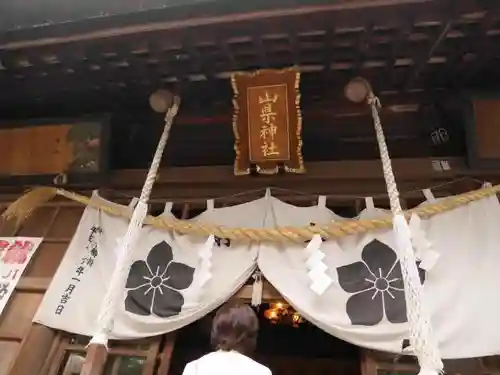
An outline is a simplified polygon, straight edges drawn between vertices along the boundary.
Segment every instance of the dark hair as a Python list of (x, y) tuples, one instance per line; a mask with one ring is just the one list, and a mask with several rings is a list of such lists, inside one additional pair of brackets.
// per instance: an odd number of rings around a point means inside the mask
[(245, 354), (249, 354), (255, 350), (259, 324), (257, 316), (251, 307), (246, 304), (238, 302), (233, 302), (224, 305), (218, 310), (212, 322), (211, 341), (213, 347), (218, 350), (229, 351), (233, 350)]

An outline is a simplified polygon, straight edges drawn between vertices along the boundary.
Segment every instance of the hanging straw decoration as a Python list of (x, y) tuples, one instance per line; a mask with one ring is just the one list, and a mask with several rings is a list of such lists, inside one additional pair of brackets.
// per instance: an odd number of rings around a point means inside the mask
[(391, 161), (379, 115), (380, 101), (374, 94), (368, 82), (360, 77), (350, 82), (345, 91), (346, 96), (353, 101), (360, 102), (366, 100), (371, 109), (383, 170), (393, 218), (393, 227), (396, 243), (401, 261), (403, 279), (404, 283), (411, 344), (420, 365), (420, 375), (436, 375), (444, 370), (436, 340), (433, 336), (429, 313), (425, 307), (423, 299), (423, 289), (420, 281), (414, 252), (411, 239), (411, 233), (399, 200), (399, 193), (392, 168)]
[(156, 179), (164, 150), (166, 146), (170, 130), (174, 119), (180, 104), (180, 99), (174, 96), (173, 104), (166, 114), (164, 129), (160, 139), (149, 170), (138, 202), (133, 212), (126, 234), (120, 241), (117, 251), (118, 255), (117, 264), (112, 274), (110, 284), (102, 303), (98, 318), (98, 329), (91, 339), (89, 344), (99, 344), (107, 347), (108, 338), (113, 328), (114, 318), (118, 305), (124, 289), (126, 277), (130, 264), (132, 250), (144, 221), (147, 216), (148, 207), (147, 203), (151, 194), (152, 188)]
[(52, 187), (38, 187), (29, 191), (7, 207), (1, 216), (2, 220), (9, 220), (15, 218), (17, 226), (24, 222), (38, 207), (54, 198), (57, 194), (57, 189)]

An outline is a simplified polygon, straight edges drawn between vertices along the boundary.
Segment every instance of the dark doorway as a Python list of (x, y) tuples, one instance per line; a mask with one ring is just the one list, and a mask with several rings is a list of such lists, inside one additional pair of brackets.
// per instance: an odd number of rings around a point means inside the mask
[[(359, 348), (326, 333), (308, 322), (303, 323), (296, 327), (286, 323), (274, 324), (264, 317), (263, 312), (269, 307), (265, 303), (259, 308), (260, 329), (257, 350), (255, 354), (255, 359), (270, 368), (274, 375), (327, 375), (331, 374), (354, 375), (360, 375), (360, 354)], [(176, 342), (169, 374), (174, 375), (181, 375), (186, 364), (190, 361), (194, 360), (211, 351), (210, 342), (210, 329), (212, 315), (207, 317), (189, 326), (178, 331), (178, 336)]]

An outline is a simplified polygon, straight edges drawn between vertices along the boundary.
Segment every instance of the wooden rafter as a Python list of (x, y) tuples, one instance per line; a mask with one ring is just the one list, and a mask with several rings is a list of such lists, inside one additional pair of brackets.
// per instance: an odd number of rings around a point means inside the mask
[(436, 50), (440, 47), (441, 43), (445, 40), (448, 33), (452, 25), (452, 21), (447, 21), (440, 26), (437, 35), (433, 41), (432, 41), (428, 50), (425, 54), (417, 58), (417, 61), (410, 73), (403, 88), (407, 91), (412, 88), (415, 81), (419, 76), (422, 72), (426, 66), (429, 60), (434, 54)]
[(258, 58), (259, 64), (261, 68), (265, 68), (269, 67), (269, 61), (265, 45), (262, 39), (262, 36), (257, 32), (255, 32), (252, 36), (252, 40), (255, 46), (255, 48)]
[(5, 49), (18, 49), (39, 46), (98, 39), (152, 32), (184, 29), (192, 27), (207, 25), (224, 24), (253, 20), (272, 19), (284, 17), (301, 17), (328, 12), (355, 11), (362, 9), (370, 11), (378, 8), (381, 16), (387, 7), (396, 6), (416, 6), (430, 2), (430, 0), (374, 0), (370, 1), (362, 0), (354, 0), (356, 1), (334, 3), (323, 5), (317, 5), (280, 9), (276, 9), (207, 17), (198, 17), (180, 20), (175, 20), (163, 22), (159, 22), (93, 31), (74, 35), (12, 42), (8, 42), (0, 45), (0, 50)]
[(396, 27), (396, 33), (387, 58), (386, 63), (385, 72), (382, 74), (387, 77), (391, 83), (391, 87), (395, 84), (394, 71), (396, 62), (401, 53), (402, 49), (413, 29), (414, 24), (414, 20), (411, 14), (407, 14), (403, 13), (401, 20), (402, 20), (401, 24)]
[(300, 46), (297, 33), (295, 30), (291, 29), (289, 32), (289, 37), (288, 39), (290, 48), (292, 55), (292, 60), (293, 64), (299, 66), (301, 63), (301, 55)]
[[(496, 1), (494, 7), (488, 10), (472, 34), (471, 38), (473, 42), (471, 48), (471, 53), (474, 58), (472, 65), (467, 70), (460, 78), (461, 83), (467, 83), (483, 67), (487, 64), (489, 60), (494, 56), (496, 49), (490, 40), (487, 34), (490, 29), (498, 22), (498, 14), (500, 7)], [(464, 72), (464, 65), (459, 66), (459, 72)]]
[(209, 58), (202, 56), (198, 49), (194, 45), (193, 36), (188, 33), (188, 36), (185, 37), (183, 43), (183, 48), (189, 55), (189, 61), (194, 71), (203, 74), (207, 80), (212, 81), (215, 79), (215, 73), (214, 68), (210, 67), (211, 63)]
[(354, 68), (354, 76), (359, 76), (362, 74), (363, 64), (368, 54), (371, 47), (370, 45), (372, 40), (374, 28), (374, 23), (370, 23), (360, 32), (357, 43), (358, 54), (355, 60), (353, 68)]
[[(303, 103), (327, 100), (326, 96), (333, 89), (341, 91), (344, 84), (356, 74), (371, 80), (376, 91), (389, 91), (446, 88), (452, 83), (457, 90), (475, 76), (471, 71), (489, 69), (497, 49), (482, 48), (494, 44), (497, 39), (490, 30), (496, 26), (498, 15), (492, 8), (483, 22), (476, 16), (485, 10), (479, 3), (459, 0), (454, 13), (443, 11), (442, 1), (425, 1), (403, 2), (397, 5), (376, 1), (377, 6), (362, 7), (358, 0), (351, 6), (339, 5), (273, 12), (258, 20), (246, 15), (239, 22), (219, 21), (182, 29), (183, 22), (148, 31), (143, 30), (99, 39), (79, 39), (69, 43), (57, 43), (53, 40), (48, 44), (13, 45), (0, 52), (0, 84), (13, 89), (0, 93), (0, 109), (5, 114), (22, 107), (49, 107), (58, 100), (88, 97), (91, 102), (81, 100), (79, 111), (119, 104), (128, 108), (147, 104), (147, 95), (160, 86), (180, 86), (184, 97), (191, 101), (182, 103), (198, 109), (210, 102), (230, 103), (231, 93), (227, 79), (232, 72), (269, 66), (276, 67), (298, 64), (302, 69), (301, 89), (303, 94)], [(467, 34), (479, 21), (481, 31), (473, 36)], [(416, 41), (432, 40), (425, 48), (415, 47)], [(462, 74), (466, 66), (463, 82), (456, 77)], [(475, 60), (460, 61), (475, 54)], [(425, 83), (418, 79), (425, 72)], [(441, 24), (441, 28), (425, 25)], [(454, 34), (446, 39), (446, 32)], [(465, 34), (459, 35), (460, 26)]]

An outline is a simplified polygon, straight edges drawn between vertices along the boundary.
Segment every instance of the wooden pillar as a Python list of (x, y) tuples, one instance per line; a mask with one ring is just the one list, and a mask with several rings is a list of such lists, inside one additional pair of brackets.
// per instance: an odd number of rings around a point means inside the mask
[(360, 349), (361, 353), (360, 364), (360, 371), (361, 375), (377, 375), (377, 365), (373, 358), (371, 356), (368, 350), (361, 348)]
[(359, 215), (362, 211), (364, 207), (364, 201), (362, 199), (356, 198), (354, 202), (356, 214)]
[(28, 375), (37, 374), (42, 367), (50, 352), (56, 333), (53, 329), (37, 324), (33, 324), (23, 341), (17, 356), (8, 375)]
[(168, 375), (169, 369), (170, 369), (171, 361), (175, 343), (176, 334), (177, 333), (173, 332), (166, 335), (164, 347), (162, 352), (160, 356), (160, 364), (157, 373), (159, 375)]
[(83, 365), (81, 370), (80, 375), (99, 375), (103, 373), (104, 367), (106, 363), (108, 353), (107, 349), (104, 345), (96, 344), (91, 344), (87, 347), (85, 361)]
[(183, 207), (181, 215), (181, 219), (184, 220), (188, 219), (189, 215), (190, 207), (189, 203), (187, 203), (183, 205)]

